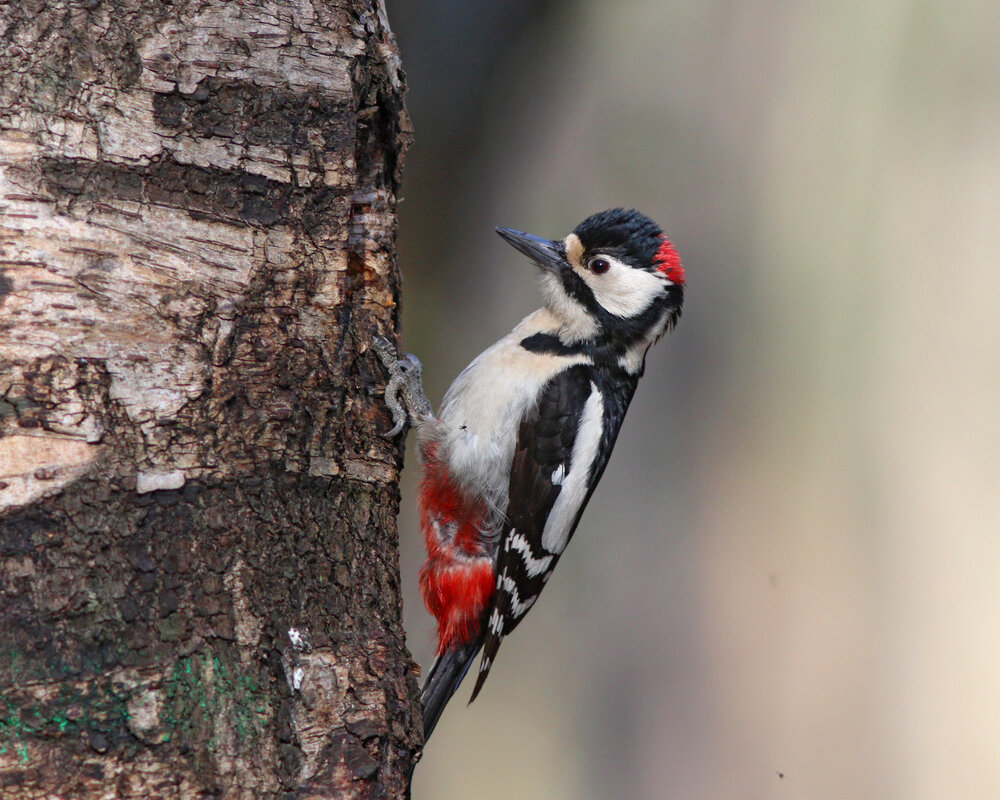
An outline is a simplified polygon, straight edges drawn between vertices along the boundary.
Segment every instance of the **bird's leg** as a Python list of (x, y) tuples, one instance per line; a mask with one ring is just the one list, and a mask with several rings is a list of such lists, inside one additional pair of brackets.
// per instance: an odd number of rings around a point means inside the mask
[(392, 429), (380, 435), (384, 438), (393, 438), (402, 431), (408, 421), (417, 423), (434, 418), (431, 405), (423, 390), (421, 381), (422, 369), (420, 362), (415, 356), (408, 354), (398, 357), (394, 347), (387, 339), (376, 335), (373, 339), (373, 348), (386, 368), (390, 376), (385, 391), (385, 401), (395, 423)]

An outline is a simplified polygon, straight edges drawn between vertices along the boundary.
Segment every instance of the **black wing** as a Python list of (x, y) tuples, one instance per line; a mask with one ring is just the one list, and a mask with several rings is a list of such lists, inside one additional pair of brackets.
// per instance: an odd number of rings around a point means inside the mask
[(577, 525), (584, 508), (604, 470), (638, 379), (621, 374), (616, 381), (592, 366), (580, 364), (560, 373), (542, 388), (536, 409), (522, 421), (511, 467), (508, 508), (496, 558), (497, 589), (485, 621), (485, 636), (478, 678), (471, 699), (475, 698), (485, 681), (503, 637), (513, 630), (537, 599)]

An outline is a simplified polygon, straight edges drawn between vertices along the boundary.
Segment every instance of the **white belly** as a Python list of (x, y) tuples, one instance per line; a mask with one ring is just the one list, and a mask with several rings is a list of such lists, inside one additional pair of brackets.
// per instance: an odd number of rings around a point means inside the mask
[(555, 356), (529, 352), (518, 344), (525, 337), (550, 328), (552, 316), (544, 309), (527, 317), (506, 337), (481, 354), (459, 375), (446, 394), (438, 415), (443, 425), (442, 444), (452, 478), (468, 492), (487, 500), (495, 511), (503, 513), (511, 463), (520, 422), (533, 407), (542, 388), (552, 377), (571, 364), (589, 362), (586, 356)]

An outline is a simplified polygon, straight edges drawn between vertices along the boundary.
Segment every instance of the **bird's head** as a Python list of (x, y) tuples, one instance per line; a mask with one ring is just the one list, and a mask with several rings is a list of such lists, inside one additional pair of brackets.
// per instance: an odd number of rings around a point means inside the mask
[(534, 261), (543, 271), (543, 289), (547, 306), (560, 322), (560, 336), (568, 341), (591, 341), (600, 346), (622, 351), (652, 344), (679, 318), (683, 301), (685, 274), (677, 252), (656, 223), (638, 211), (616, 208), (592, 215), (582, 222), (563, 241), (551, 241), (507, 228), (498, 228), (497, 232), (511, 245)]

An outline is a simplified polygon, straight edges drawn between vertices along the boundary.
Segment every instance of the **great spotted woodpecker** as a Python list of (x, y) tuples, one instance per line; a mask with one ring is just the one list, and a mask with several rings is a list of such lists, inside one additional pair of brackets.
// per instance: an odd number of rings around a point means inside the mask
[(615, 208), (588, 217), (562, 241), (551, 241), (502, 227), (498, 234), (541, 268), (545, 306), (520, 322), (513, 331), (477, 357), (450, 386), (435, 418), (420, 386), (420, 364), (411, 355), (397, 361), (392, 347), (384, 339), (375, 344), (392, 377), (385, 396), (398, 424), (387, 436), (400, 432), (408, 419), (414, 424), (423, 468), (418, 504), (428, 554), (419, 579), (424, 603), (437, 620), (438, 652), (422, 686), (424, 736), (428, 738), (480, 649), (483, 653), (470, 703), (481, 690), (501, 644), (536, 601), (567, 544), (607, 464), (626, 411), (643, 370), (646, 350), (679, 320), (686, 278), (676, 250), (656, 223), (637, 211)]

